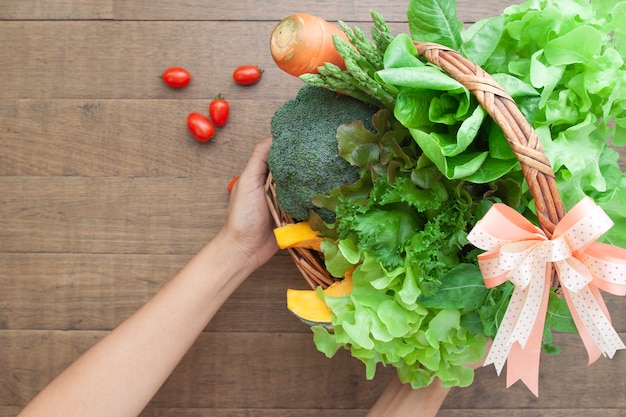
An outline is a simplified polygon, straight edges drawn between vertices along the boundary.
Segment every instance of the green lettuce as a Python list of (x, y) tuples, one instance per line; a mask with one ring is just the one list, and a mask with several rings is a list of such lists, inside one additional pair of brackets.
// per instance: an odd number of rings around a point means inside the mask
[[(411, 39), (441, 43), (457, 50), (491, 74), (513, 96), (524, 115), (537, 131), (545, 152), (552, 164), (566, 209), (570, 208), (586, 195), (591, 197), (610, 214), (615, 225), (602, 239), (626, 248), (626, 212), (616, 210), (623, 194), (624, 175), (620, 169), (614, 147), (626, 144), (626, 64), (626, 31), (623, 24), (626, 14), (626, 4), (619, 0), (590, 1), (582, 0), (533, 0), (507, 8), (502, 15), (485, 18), (466, 29), (454, 24), (454, 0), (411, 0), (408, 16), (424, 16), (410, 21)], [(465, 99), (451, 93), (436, 93), (450, 102), (447, 126), (453, 126), (442, 133), (431, 123), (421, 122), (411, 133), (440, 170), (450, 178), (462, 178), (476, 182), (485, 182), (519, 168), (500, 133), (490, 120), (474, 121), (481, 127), (463, 130), (462, 126), (471, 122), (472, 103), (465, 114), (453, 113), (455, 101), (461, 110), (466, 108)], [(414, 92), (429, 91), (428, 79), (406, 84), (386, 71), (404, 71), (394, 60), (389, 60), (379, 78), (383, 83), (400, 84), (399, 96), (409, 96), (411, 100), (397, 100), (394, 113), (401, 117), (409, 111), (404, 107), (417, 106), (442, 119), (439, 113), (441, 99), (430, 100)], [(407, 46), (407, 41), (396, 39), (391, 47), (402, 51), (388, 51), (389, 55), (415, 54), (415, 50)], [(467, 135), (478, 130), (474, 138)], [(456, 117), (456, 124), (449, 122)]]
[[(314, 204), (336, 212), (336, 223), (326, 224), (314, 216), (308, 220), (325, 238), (322, 247), (328, 272), (339, 278), (351, 271), (355, 290), (346, 297), (330, 297), (319, 291), (333, 313), (332, 328), (313, 326), (315, 346), (330, 357), (343, 347), (365, 364), (368, 378), (374, 378), (378, 364), (395, 366), (401, 380), (418, 389), (439, 378), (445, 386), (468, 386), (474, 378), (470, 364), (483, 357), (487, 338), (494, 338), (514, 289), (510, 282), (487, 290), (476, 263), (479, 251), (467, 242), (467, 233), (496, 201), (510, 205), (535, 223), (533, 202), (518, 162), (502, 132), (465, 87), (419, 56), (412, 41), (438, 42), (456, 50), (486, 70), (512, 96), (524, 116), (535, 129), (554, 170), (566, 210), (588, 195), (610, 215), (615, 225), (603, 238), (606, 242), (626, 248), (626, 182), (615, 147), (626, 144), (626, 28), (626, 2), (615, 0), (532, 0), (506, 9), (501, 15), (484, 19), (466, 28), (457, 20), (454, 0), (410, 0), (408, 11), (410, 34), (401, 34), (389, 41), (384, 52), (383, 67), (374, 74), (375, 81), (394, 94), (394, 105), (374, 115), (372, 132), (358, 122), (341, 126), (337, 132), (340, 156), (359, 169), (360, 180), (315, 197)], [(552, 344), (552, 333), (577, 331), (564, 299), (551, 292), (544, 334), (544, 350), (556, 354), (560, 349)]]
[(351, 270), (354, 289), (348, 297), (328, 297), (319, 292), (333, 312), (332, 331), (322, 327), (314, 327), (314, 340), (319, 350), (332, 357), (343, 346), (365, 364), (368, 378), (374, 377), (378, 364), (395, 366), (401, 379), (416, 388), (427, 385), (438, 377), (445, 386), (466, 386), (472, 383), (474, 374), (469, 364), (478, 360), (484, 353), (486, 339), (480, 312), (487, 299), (499, 301), (501, 292), (486, 289), (475, 259), (474, 249), (467, 240), (467, 231), (475, 223), (476, 199), (486, 202), (501, 201), (501, 195), (518, 202), (521, 188), (515, 193), (508, 187), (506, 193), (499, 192), (497, 183), (480, 191), (466, 187), (467, 181), (450, 180), (439, 173), (412, 138), (407, 128), (397, 121), (388, 110), (380, 110), (372, 120), (377, 132), (370, 132), (359, 122), (341, 126), (337, 133), (340, 155), (359, 169), (361, 181), (334, 189), (328, 196), (316, 196), (316, 204), (334, 211), (337, 215), (333, 226), (318, 227), (328, 238), (322, 244), (327, 270), (334, 276), (341, 277)]

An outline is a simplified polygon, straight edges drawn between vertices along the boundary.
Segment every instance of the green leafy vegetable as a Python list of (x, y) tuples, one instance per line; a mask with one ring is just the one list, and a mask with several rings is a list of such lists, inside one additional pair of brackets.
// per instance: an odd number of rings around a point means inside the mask
[(448, 46), (456, 50), (460, 50), (463, 44), (461, 36), (461, 30), (463, 23), (457, 19), (456, 12), (456, 2), (447, 0), (421, 0), (417, 2), (412, 1), (407, 13), (409, 21), (409, 27), (414, 39), (418, 39), (424, 42), (433, 42)]
[(436, 293), (430, 296), (423, 296), (418, 298), (418, 302), (422, 305), (428, 308), (437, 308), (467, 310), (476, 310), (483, 304), (488, 292), (484, 284), (483, 278), (477, 266), (473, 264), (460, 264), (441, 277), (441, 283)]
[[(331, 228), (332, 238), (325, 240), (322, 246), (328, 271), (335, 276), (341, 276), (351, 269), (354, 288), (350, 296), (340, 298), (324, 297), (334, 314), (332, 333), (322, 327), (314, 329), (314, 340), (320, 350), (331, 357), (341, 346), (350, 349), (351, 353), (365, 363), (368, 377), (373, 377), (378, 363), (394, 365), (401, 379), (417, 388), (431, 383), (436, 376), (447, 386), (467, 386), (473, 381), (473, 372), (467, 364), (474, 362), (484, 354), (485, 339), (479, 312), (487, 297), (498, 300), (500, 294), (486, 289), (466, 237), (469, 225), (474, 222), (472, 205), (473, 197), (463, 181), (451, 181), (441, 175), (425, 175), (430, 166), (404, 126), (396, 122), (388, 110), (382, 110), (372, 119), (377, 131), (373, 133), (359, 123), (344, 125), (338, 129), (337, 136), (340, 155), (358, 168), (361, 178), (359, 182), (334, 189), (328, 196), (317, 196), (314, 203), (336, 212), (336, 220)], [(487, 199), (496, 195), (495, 191), (488, 194)]]
[[(625, 144), (626, 108), (626, 32), (623, 26), (626, 9), (623, 1), (613, 0), (590, 2), (583, 0), (535, 0), (507, 8), (502, 15), (481, 20), (465, 30), (450, 24), (454, 1), (411, 0), (408, 15), (423, 17), (410, 20), (411, 37), (417, 41), (439, 41), (457, 50), (489, 72), (515, 99), (522, 112), (538, 132), (546, 154), (552, 163), (566, 208), (570, 208), (587, 194), (611, 213), (615, 225), (603, 238), (623, 248), (626, 244), (626, 213), (613, 210), (612, 199), (623, 195), (623, 176), (611, 145), (618, 146)], [(448, 113), (448, 119), (442, 117), (440, 100), (429, 99), (430, 89), (422, 82), (408, 83), (402, 82), (397, 96), (408, 96), (411, 100), (397, 100), (394, 114), (407, 115), (407, 107), (428, 108), (431, 122), (446, 120), (446, 125), (454, 127), (443, 132), (423, 119), (416, 125), (411, 125), (411, 133), (442, 173), (451, 178), (461, 178), (475, 182), (487, 182), (506, 175), (518, 166), (499, 131), (488, 118), (483, 121), (476, 136), (471, 138), (460, 129), (469, 113)], [(390, 44), (387, 55), (416, 54), (399, 40)], [(396, 65), (397, 59), (389, 62), (396, 72), (406, 69)], [(450, 149), (461, 149), (466, 148), (461, 154), (451, 155)], [(398, 80), (380, 78), (385, 83), (397, 84)], [(465, 107), (457, 98), (458, 110)], [(431, 22), (437, 22), (437, 28), (433, 30)], [(404, 89), (418, 90), (407, 94)], [(528, 194), (525, 199), (529, 201), (533, 198)], [(392, 47), (403, 50), (393, 52)]]
[[(467, 242), (467, 233), (495, 202), (504, 202), (535, 222), (533, 198), (523, 180), (520, 166), (499, 126), (491, 119), (465, 87), (419, 56), (413, 41), (440, 43), (456, 50), (486, 70), (513, 97), (520, 110), (535, 129), (554, 170), (563, 202), (568, 210), (585, 195), (592, 197), (609, 215), (616, 224), (602, 239), (612, 244), (626, 248), (626, 180), (613, 147), (626, 145), (626, 28), (626, 3), (618, 0), (530, 0), (465, 28), (456, 18), (456, 3), (452, 0), (411, 0), (408, 9), (410, 34), (391, 35), (380, 14), (372, 13), (376, 25), (370, 43), (357, 28), (343, 27), (361, 54), (337, 41), (348, 68), (345, 72), (328, 67), (306, 81), (336, 88), (340, 79), (349, 86), (345, 93), (383, 108), (373, 118), (374, 131), (366, 129), (361, 121), (342, 125), (337, 131), (339, 156), (358, 169), (360, 179), (313, 198), (314, 205), (337, 214), (334, 224), (320, 224), (319, 230), (326, 238), (322, 246), (328, 271), (339, 278), (351, 270), (355, 290), (348, 297), (324, 297), (333, 314), (333, 330), (313, 327), (314, 340), (319, 350), (332, 357), (342, 346), (365, 364), (368, 378), (373, 378), (378, 364), (395, 366), (401, 380), (417, 388), (439, 378), (445, 386), (466, 386), (472, 382), (473, 372), (467, 365), (483, 357), (486, 340), (495, 336), (515, 287), (509, 282), (487, 290), (475, 261), (478, 251)], [(565, 301), (553, 291), (550, 296), (544, 334), (544, 350), (556, 354), (560, 349), (552, 344), (552, 333), (577, 331)]]

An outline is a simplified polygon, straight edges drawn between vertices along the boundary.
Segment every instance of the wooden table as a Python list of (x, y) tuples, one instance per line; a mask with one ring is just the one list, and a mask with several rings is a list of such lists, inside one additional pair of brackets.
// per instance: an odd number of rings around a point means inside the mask
[[(396, 33), (407, 32), (405, 12), (408, 0), (315, 1), (251, 0), (222, 1), (200, 0), (66, 0), (62, 1), (4, 0), (0, 3), (0, 288), (0, 417), (15, 415), (50, 380), (79, 355), (143, 304), (220, 229), (228, 203), (227, 182), (242, 169), (255, 142), (269, 135), (269, 121), (275, 109), (295, 94), (301, 82), (277, 70), (269, 54), (267, 41), (274, 24), (292, 12), (305, 11), (332, 20), (340, 19), (368, 30), (370, 8), (381, 11)], [(285, 309), (285, 289), (307, 287), (286, 253), (280, 253), (256, 273), (227, 302), (142, 415), (147, 416), (364, 416), (393, 377), (393, 369), (380, 369), (375, 381), (366, 381), (363, 365), (344, 352), (329, 360), (315, 350), (309, 329)], [(480, 369), (473, 387), (453, 390), (445, 400), (440, 417), (503, 416), (591, 416), (614, 417), (624, 415), (626, 359), (622, 351), (611, 361), (603, 358), (587, 369), (584, 348), (576, 335), (558, 335), (557, 342), (566, 349), (559, 357), (543, 357), (539, 400), (520, 385), (505, 390), (505, 379), (496, 377), (493, 367)], [(190, 111), (205, 111), (210, 100), (219, 93), (231, 101), (231, 119), (210, 144), (198, 144), (186, 133), (185, 118)], [(501, 12), (512, 0), (459, 1), (459, 17), (468, 22)], [(162, 69), (181, 64), (193, 72), (193, 82), (183, 90), (169, 89), (158, 80)], [(231, 71), (240, 64), (256, 64), (265, 69), (262, 82), (247, 88), (231, 82)], [(626, 333), (626, 306), (622, 299), (607, 297), (618, 331)]]

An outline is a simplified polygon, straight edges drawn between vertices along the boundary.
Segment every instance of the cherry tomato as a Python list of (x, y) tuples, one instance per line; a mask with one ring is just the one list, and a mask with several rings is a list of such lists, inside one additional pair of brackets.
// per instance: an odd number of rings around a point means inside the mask
[(226, 124), (229, 114), (229, 104), (220, 94), (211, 101), (209, 108), (209, 114), (215, 126), (220, 127), (224, 126)]
[(170, 67), (163, 72), (161, 76), (164, 83), (168, 86), (178, 88), (186, 86), (191, 80), (191, 76), (188, 70), (184, 68), (180, 67)]
[(263, 72), (264, 71), (257, 66), (253, 65), (242, 65), (235, 69), (233, 73), (233, 78), (236, 83), (243, 85), (248, 85), (253, 84), (259, 81)]
[(212, 138), (215, 134), (215, 129), (212, 123), (207, 117), (200, 113), (196, 112), (193, 112), (188, 115), (187, 120), (187, 125), (190, 132), (198, 141), (202, 142), (206, 142)]
[(228, 184), (227, 189), (229, 193), (231, 193), (235, 185), (239, 179), (239, 176), (236, 176), (232, 178)]

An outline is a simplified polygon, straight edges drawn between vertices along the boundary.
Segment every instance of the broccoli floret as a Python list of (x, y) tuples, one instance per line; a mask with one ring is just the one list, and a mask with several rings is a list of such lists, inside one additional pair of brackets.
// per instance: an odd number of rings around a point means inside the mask
[(358, 169), (338, 155), (337, 128), (342, 124), (361, 120), (367, 128), (373, 131), (372, 117), (378, 108), (355, 99), (320, 87), (305, 85), (299, 91), (296, 97), (285, 102), (275, 113), (271, 121), (272, 145), (270, 151), (268, 164), (276, 185), (277, 202), (281, 209), (298, 221), (308, 219), (310, 209), (316, 211), (323, 220), (330, 223), (334, 222), (335, 214), (329, 210), (315, 207), (310, 200), (317, 194), (327, 194), (335, 187), (356, 182), (359, 178)]

